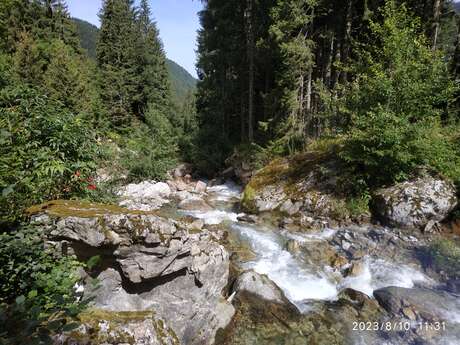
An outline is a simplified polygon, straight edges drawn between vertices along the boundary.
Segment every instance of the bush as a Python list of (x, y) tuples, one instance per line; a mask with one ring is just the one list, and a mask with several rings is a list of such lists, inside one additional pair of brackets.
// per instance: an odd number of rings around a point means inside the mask
[(358, 181), (363, 180), (365, 185), (373, 187), (407, 179), (418, 166), (430, 166), (450, 177), (459, 176), (459, 155), (445, 128), (441, 128), (441, 119), (453, 98), (455, 88), (453, 82), (449, 80), (447, 66), (440, 53), (431, 51), (421, 30), (419, 21), (411, 17), (404, 6), (397, 8), (392, 1), (387, 1), (384, 11), (384, 20), (382, 24), (370, 23), (373, 37), (355, 67), (356, 79), (348, 88), (339, 108), (345, 110), (342, 115), (347, 121), (348, 134), (343, 150), (340, 155)]
[(59, 258), (54, 256), (51, 250), (47, 250), (44, 245), (43, 229), (28, 227), (23, 227), (13, 233), (9, 234), (0, 234), (0, 275), (1, 279), (0, 292), (0, 342), (9, 344), (40, 343), (44, 344), (51, 343), (50, 335), (61, 330), (69, 329), (75, 327), (75, 323), (69, 323), (70, 318), (77, 315), (86, 305), (78, 304), (73, 288), (78, 279), (76, 271), (80, 264), (69, 257)]
[(168, 170), (174, 167), (177, 162), (177, 141), (169, 121), (161, 112), (156, 111), (152, 106), (146, 114), (146, 124), (139, 122), (133, 124), (126, 136), (125, 140), (122, 144), (123, 148), (121, 155), (122, 166), (128, 171), (128, 176), (131, 180), (154, 179), (164, 179)]
[(87, 123), (82, 119), (63, 108), (61, 104), (50, 100), (33, 89), (21, 86), (11, 88), (5, 88), (0, 93), (0, 189), (2, 193), (0, 197), (0, 223), (11, 223), (17, 221), (26, 207), (46, 200), (88, 194), (88, 179), (92, 174), (95, 167), (94, 159), (96, 150), (94, 135)]

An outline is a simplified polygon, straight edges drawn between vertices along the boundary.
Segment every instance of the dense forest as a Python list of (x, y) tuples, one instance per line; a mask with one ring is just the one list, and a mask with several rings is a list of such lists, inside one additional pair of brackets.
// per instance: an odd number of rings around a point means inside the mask
[(123, 181), (162, 180), (178, 162), (191, 162), (198, 174), (212, 177), (224, 170), (226, 158), (237, 152), (247, 156), (256, 168), (275, 158), (319, 148), (335, 156), (341, 162), (346, 179), (344, 191), (358, 197), (369, 194), (373, 189), (410, 178), (421, 166), (460, 183), (460, 17), (454, 9), (459, 5), (446, 0), (204, 0), (198, 42), (198, 83), (177, 65), (167, 59), (147, 0), (136, 6), (133, 0), (103, 0), (100, 29), (71, 18), (65, 2), (58, 0), (1, 0), (0, 5), (0, 129), (0, 321), (8, 324), (9, 332), (0, 329), (0, 339), (19, 345), (37, 338), (37, 345), (50, 340), (50, 334), (77, 326), (67, 321), (83, 308), (71, 290), (78, 279), (71, 272), (80, 264), (68, 258), (57, 259), (44, 249), (41, 234), (27, 226), (27, 208), (48, 200), (71, 199), (105, 202), (114, 197), (110, 186), (96, 180), (96, 170), (105, 169), (122, 176)]
[[(414, 165), (435, 159), (433, 163), (453, 174), (457, 173), (445, 166), (452, 158), (456, 131), (450, 126), (458, 121), (456, 81), (458, 77), (458, 17), (450, 1), (339, 1), (303, 0), (293, 1), (249, 0), (244, 2), (208, 1), (201, 15), (202, 29), (200, 33), (198, 71), (200, 78), (197, 107), (200, 118), (200, 146), (204, 151), (204, 157), (213, 156), (211, 168), (218, 169), (235, 147), (249, 145), (257, 151), (264, 149), (266, 154), (287, 154), (301, 151), (313, 141), (322, 138), (339, 138), (343, 147), (342, 157), (363, 174), (373, 175), (373, 171), (365, 171), (384, 160), (397, 171), (389, 172), (389, 179), (395, 178), (401, 171), (406, 172)], [(410, 147), (420, 145), (410, 139), (416, 133), (428, 137), (424, 142), (428, 147)], [(436, 147), (443, 152), (426, 152), (430, 148)], [(397, 147), (405, 141), (405, 151)], [(435, 140), (442, 136), (441, 143)]]

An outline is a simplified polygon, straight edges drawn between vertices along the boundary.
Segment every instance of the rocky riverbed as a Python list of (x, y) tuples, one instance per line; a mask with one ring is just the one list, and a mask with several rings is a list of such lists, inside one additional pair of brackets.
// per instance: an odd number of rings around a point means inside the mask
[[(81, 262), (98, 255), (98, 266), (81, 271), (80, 297), (90, 303), (89, 310), (80, 316), (81, 328), (55, 338), (57, 344), (346, 344), (353, 345), (460, 344), (460, 298), (450, 277), (433, 269), (426, 260), (425, 248), (439, 234), (377, 225), (366, 222), (330, 225), (322, 216), (314, 220), (315, 227), (302, 227), (299, 218), (312, 216), (305, 204), (299, 205), (298, 212), (280, 212), (275, 208), (257, 215), (246, 214), (241, 207), (242, 188), (231, 182), (224, 183), (193, 181), (186, 171), (179, 169), (168, 183), (145, 182), (126, 186), (119, 190), (119, 206), (111, 206), (59, 201), (37, 206), (30, 210), (33, 224), (46, 228), (48, 245), (63, 255), (75, 255)], [(291, 200), (286, 210), (296, 208), (297, 200)], [(280, 200), (279, 205), (286, 205), (287, 200)], [(447, 190), (441, 186), (438, 195)], [(431, 210), (437, 206), (428, 201)]]

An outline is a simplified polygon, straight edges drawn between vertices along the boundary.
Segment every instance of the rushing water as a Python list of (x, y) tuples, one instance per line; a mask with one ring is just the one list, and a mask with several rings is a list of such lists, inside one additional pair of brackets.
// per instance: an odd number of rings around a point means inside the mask
[[(286, 244), (290, 239), (298, 242), (304, 247), (314, 247), (320, 244), (331, 245), (327, 242), (335, 235), (337, 230), (328, 229), (315, 233), (293, 233), (281, 230), (270, 225), (252, 224), (238, 221), (240, 214), (236, 213), (232, 207), (240, 201), (241, 188), (234, 184), (227, 184), (212, 187), (208, 189), (208, 201), (215, 208), (210, 211), (188, 211), (184, 213), (203, 220), (207, 224), (219, 224), (224, 223), (231, 232), (244, 244), (249, 246), (255, 254), (255, 258), (248, 262), (242, 263), (244, 268), (252, 269), (261, 274), (265, 274), (281, 288), (289, 300), (303, 312), (310, 311), (314, 301), (332, 301), (337, 299), (340, 292), (347, 287), (364, 293), (372, 297), (374, 290), (389, 286), (411, 288), (415, 286), (433, 287), (437, 284), (421, 271), (411, 266), (409, 262), (397, 262), (390, 258), (379, 258), (368, 255), (361, 259), (363, 265), (358, 275), (345, 277), (341, 272), (329, 266), (303, 258), (302, 255), (295, 255), (286, 250)], [(460, 341), (446, 337), (439, 343), (447, 345), (460, 344)], [(453, 310), (450, 321), (460, 323), (460, 311)], [(354, 344), (360, 344), (359, 338)]]
[(234, 202), (240, 198), (241, 189), (236, 184), (227, 184), (208, 188), (210, 202), (218, 206), (215, 210), (203, 212), (197, 211), (190, 211), (186, 213), (202, 220), (207, 224), (229, 223), (229, 227), (239, 238), (243, 242), (248, 244), (256, 255), (255, 259), (245, 264), (245, 268), (250, 268), (261, 274), (265, 274), (281, 288), (289, 299), (301, 309), (306, 309), (305, 304), (312, 300), (335, 300), (342, 289), (352, 288), (372, 296), (373, 290), (388, 286), (412, 287), (415, 285), (432, 284), (432, 281), (421, 272), (404, 264), (387, 262), (383, 259), (365, 258), (363, 271), (359, 276), (345, 278), (330, 267), (307, 262), (285, 250), (286, 243), (290, 238), (300, 242), (303, 246), (314, 245), (320, 241), (325, 241), (333, 236), (336, 231), (329, 229), (317, 233), (301, 234), (294, 234), (269, 227), (238, 222), (238, 214), (228, 209), (228, 203)]

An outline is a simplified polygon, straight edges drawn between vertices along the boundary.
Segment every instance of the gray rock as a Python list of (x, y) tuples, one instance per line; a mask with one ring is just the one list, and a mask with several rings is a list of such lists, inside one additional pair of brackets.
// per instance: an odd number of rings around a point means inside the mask
[[(47, 241), (57, 243), (66, 243), (78, 257), (84, 260), (93, 255), (101, 255), (104, 270), (98, 274), (97, 279), (85, 278), (86, 282), (83, 291), (83, 298), (89, 300), (93, 308), (105, 312), (90, 323), (83, 322), (82, 337), (89, 336), (88, 344), (99, 343), (99, 339), (104, 339), (103, 343), (120, 344), (122, 338), (134, 340), (133, 344), (213, 344), (217, 329), (224, 328), (230, 322), (234, 312), (233, 306), (225, 300), (222, 294), (228, 282), (229, 270), (229, 255), (219, 243), (215, 234), (203, 228), (199, 232), (188, 232), (187, 225), (150, 214), (124, 213), (118, 214), (88, 212), (88, 217), (52, 216), (58, 219), (47, 225), (52, 228)], [(105, 330), (110, 329), (114, 336), (107, 341)], [(129, 316), (124, 313), (133, 313), (133, 320)], [(114, 323), (112, 319), (121, 318)]]
[(284, 212), (292, 216), (292, 215), (298, 214), (302, 205), (302, 203), (301, 202), (297, 202), (293, 203), (290, 198), (281, 205), (280, 211), (283, 212)]
[(298, 241), (291, 239), (286, 243), (286, 250), (290, 252), (290, 253), (294, 253), (294, 254), (299, 252), (300, 250), (300, 244)]
[(194, 192), (199, 193), (205, 193), (207, 189), (207, 184), (201, 181), (198, 181), (195, 186), (194, 191)]
[(163, 205), (169, 202), (168, 198), (171, 196), (171, 189), (168, 184), (161, 182), (157, 183), (153, 182), (145, 181), (138, 184), (130, 184), (120, 189), (116, 194), (122, 198), (119, 204), (120, 206), (125, 207), (131, 210), (139, 210), (148, 211), (160, 208)]
[(209, 211), (212, 210), (212, 207), (206, 203), (203, 199), (197, 196), (192, 196), (192, 197), (185, 199), (180, 202), (178, 206), (180, 209), (187, 210), (205, 211)]
[(409, 228), (423, 228), (431, 221), (441, 221), (454, 209), (457, 204), (456, 191), (454, 185), (450, 182), (429, 176), (424, 176), (411, 181), (400, 183), (388, 188), (382, 189), (376, 192), (374, 198), (374, 207), (376, 214), (385, 224), (396, 227)]
[(53, 344), (58, 345), (90, 345), (94, 344), (109, 345), (126, 345), (130, 344), (141, 345), (178, 345), (177, 335), (165, 320), (157, 317), (150, 312), (141, 313), (137, 312), (125, 312), (121, 313), (93, 310), (80, 316), (82, 319), (82, 324), (74, 331), (68, 333), (64, 333), (54, 337)]
[(268, 301), (280, 304), (284, 304), (289, 303), (281, 289), (272, 281), (265, 275), (261, 275), (251, 270), (243, 273), (239, 276), (235, 284), (234, 290), (237, 294), (243, 292), (247, 292), (265, 300)]
[(68, 217), (60, 220), (57, 222), (56, 227), (51, 233), (52, 238), (59, 239), (81, 242), (93, 247), (99, 247), (106, 242), (107, 238), (103, 228), (97, 218)]
[(190, 164), (184, 163), (182, 164), (181, 164), (174, 169), (173, 174), (174, 178), (181, 178), (188, 174), (191, 174), (192, 172), (192, 167)]
[(409, 308), (423, 319), (437, 321), (443, 320), (450, 321), (453, 315), (460, 313), (460, 301), (458, 297), (445, 292), (419, 288), (386, 287), (373, 292), (374, 296), (381, 306), (394, 315), (405, 315), (406, 308)]

